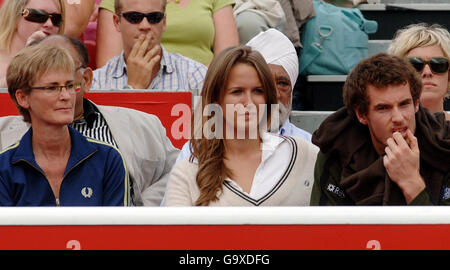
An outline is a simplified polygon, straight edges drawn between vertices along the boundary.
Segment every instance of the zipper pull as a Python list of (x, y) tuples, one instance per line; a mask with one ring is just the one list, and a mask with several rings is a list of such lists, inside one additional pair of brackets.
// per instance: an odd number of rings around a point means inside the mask
[(59, 198), (56, 198), (56, 206), (60, 206), (60, 202)]

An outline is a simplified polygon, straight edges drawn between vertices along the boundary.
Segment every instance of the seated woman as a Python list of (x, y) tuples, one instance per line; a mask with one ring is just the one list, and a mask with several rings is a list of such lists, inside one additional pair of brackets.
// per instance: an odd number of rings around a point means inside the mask
[(450, 34), (447, 29), (435, 24), (429, 25), (422, 23), (420, 24), (413, 24), (397, 31), (388, 50), (389, 53), (402, 57), (407, 57), (410, 62), (421, 75), (423, 87), (420, 99), (421, 104), (432, 112), (444, 112), (446, 120), (450, 120), (450, 114), (444, 111), (444, 99), (450, 97), (450, 81), (449, 70), (450, 48)]
[[(200, 114), (196, 109), (192, 118), (192, 127), (193, 137), (190, 141), (193, 149), (193, 158), (181, 160), (172, 170), (165, 195), (164, 206), (285, 206), (308, 205), (312, 184), (314, 165), (318, 148), (305, 140), (269, 133), (267, 126), (278, 128), (278, 120), (272, 113), (277, 114), (279, 109), (272, 109), (272, 105), (278, 104), (276, 90), (270, 70), (260, 53), (247, 46), (239, 46), (226, 49), (213, 59), (209, 68), (202, 91), (202, 99), (199, 103)], [(207, 114), (209, 110), (214, 111), (200, 120), (195, 117)]]
[(26, 46), (28, 40), (41, 37), (48, 35), (57, 33), (62, 34), (64, 31), (64, 0), (6, 0), (0, 10), (0, 88), (6, 88), (6, 81), (5, 77), (7, 68), (12, 58), (22, 49)]
[(129, 202), (128, 174), (120, 153), (113, 147), (101, 142), (86, 138), (74, 129), (68, 126), (73, 120), (76, 94), (80, 86), (74, 83), (75, 67), (72, 58), (66, 49), (43, 43), (27, 47), (15, 56), (7, 70), (8, 92), (26, 122), (31, 123), (31, 127), (19, 142), (5, 149), (0, 155), (0, 206), (127, 206)]

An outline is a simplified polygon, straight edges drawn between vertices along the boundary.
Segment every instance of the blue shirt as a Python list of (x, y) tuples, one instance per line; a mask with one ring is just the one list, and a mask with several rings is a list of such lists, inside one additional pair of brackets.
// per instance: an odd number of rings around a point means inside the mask
[(293, 137), (297, 137), (302, 138), (309, 142), (311, 142), (312, 135), (308, 132), (300, 128), (299, 128), (290, 122), (289, 119), (287, 119), (282, 126), (279, 131), (280, 136), (281, 135)]
[[(176, 53), (168, 53), (163, 47), (162, 50), (161, 66), (156, 76), (147, 89), (155, 89), (163, 91), (185, 91), (196, 90), (201, 91), (207, 70), (207, 67), (200, 63)], [(91, 89), (100, 90), (100, 89), (111, 90), (118, 90), (123, 89), (128, 83), (127, 69), (124, 56), (124, 51), (120, 55), (115, 57), (108, 61), (106, 65), (101, 68), (94, 71), (93, 83)]]
[(111, 146), (95, 140), (86, 138), (73, 128), (69, 127), (69, 131), (71, 138), (71, 151), (60, 188), (59, 200), (57, 200), (43, 171), (37, 163), (34, 156), (32, 145), (32, 128), (29, 129), (19, 142), (4, 150), (0, 155), (0, 206), (122, 206), (127, 206), (129, 202), (129, 180), (125, 164), (118, 150)]

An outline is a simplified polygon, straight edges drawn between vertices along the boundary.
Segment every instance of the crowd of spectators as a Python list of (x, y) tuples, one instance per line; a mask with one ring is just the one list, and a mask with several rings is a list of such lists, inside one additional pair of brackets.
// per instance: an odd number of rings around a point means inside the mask
[[(143, 206), (253, 206), (358, 205), (450, 205), (450, 115), (442, 106), (450, 91), (450, 33), (440, 25), (414, 24), (398, 30), (387, 53), (380, 53), (364, 59), (348, 74), (343, 90), (344, 107), (331, 114), (312, 135), (290, 123), (289, 116), (292, 109), (292, 93), (298, 74), (301, 26), (315, 15), (312, 1), (264, 0), (6, 0), (0, 2), (0, 88), (6, 88), (21, 116), (0, 117), (0, 206), (78, 205)], [(97, 105), (84, 96), (91, 89), (109, 91), (137, 91), (147, 89), (170, 92), (189, 91), (200, 94), (200, 102), (192, 106), (191, 137), (181, 151), (172, 145), (160, 120), (156, 116), (127, 108)]]

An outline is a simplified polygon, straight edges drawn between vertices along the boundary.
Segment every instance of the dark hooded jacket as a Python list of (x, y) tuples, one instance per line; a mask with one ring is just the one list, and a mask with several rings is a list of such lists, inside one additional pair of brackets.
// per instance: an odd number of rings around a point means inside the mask
[[(347, 108), (344, 107), (329, 116), (313, 134), (312, 142), (320, 148), (315, 168), (315, 180), (311, 197), (311, 205), (405, 205), (406, 201), (400, 188), (389, 177), (383, 164), (383, 157), (379, 156), (372, 144), (370, 133), (368, 127), (360, 123), (353, 114), (349, 114)], [(425, 108), (420, 106), (416, 116), (416, 130), (415, 135), (418, 142), (420, 153), (420, 173), (427, 187), (409, 204), (420, 205), (433, 205), (450, 204), (450, 122), (446, 121), (443, 113), (432, 114)]]

